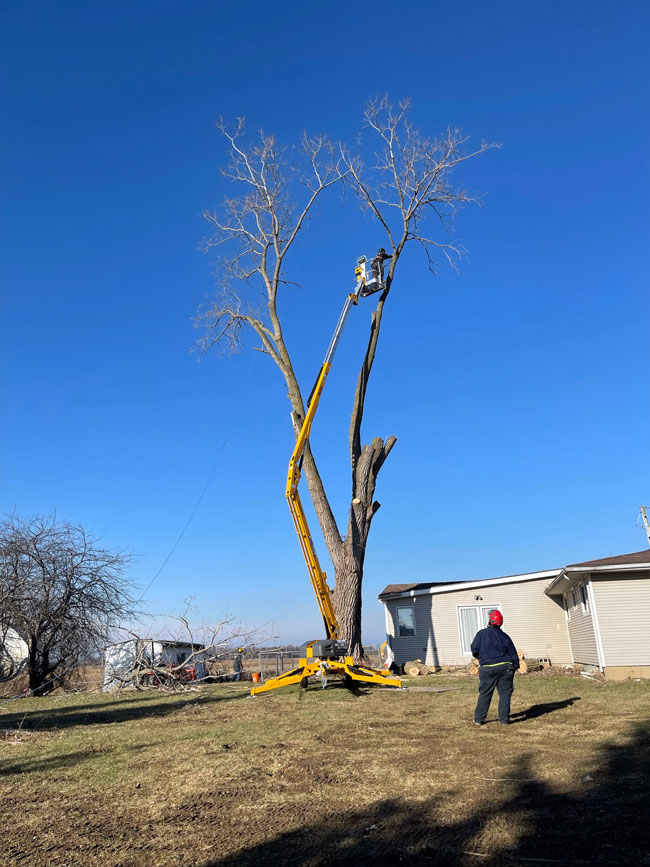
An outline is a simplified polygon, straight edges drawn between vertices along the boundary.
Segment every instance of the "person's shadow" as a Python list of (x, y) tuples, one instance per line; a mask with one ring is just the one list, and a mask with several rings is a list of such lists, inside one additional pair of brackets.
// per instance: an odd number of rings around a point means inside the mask
[(511, 723), (523, 722), (526, 720), (536, 718), (551, 712), (572, 706), (576, 701), (580, 700), (580, 697), (574, 697), (559, 701), (538, 704), (534, 705), (523, 711), (511, 714), (510, 719)]

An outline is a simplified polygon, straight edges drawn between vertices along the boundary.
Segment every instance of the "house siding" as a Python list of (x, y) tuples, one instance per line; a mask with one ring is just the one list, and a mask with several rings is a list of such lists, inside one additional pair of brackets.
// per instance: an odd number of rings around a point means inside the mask
[[(421, 659), (427, 664), (434, 665), (433, 661), (436, 651), (431, 624), (431, 596), (393, 600), (386, 605), (386, 614), (387, 634), (390, 638), (396, 662), (400, 664), (410, 660)], [(415, 622), (415, 636), (398, 636), (397, 608), (414, 606)]]
[(650, 619), (650, 573), (643, 573), (637, 576), (626, 573), (615, 573), (602, 578), (592, 574), (592, 582), (606, 668), (620, 666), (650, 666), (650, 642), (648, 638)]
[(600, 665), (594, 624), (591, 610), (585, 611), (582, 604), (579, 584), (575, 584), (577, 604), (573, 605), (571, 589), (567, 595), (567, 600), (569, 616), (567, 623), (573, 656), (573, 662), (588, 665)]
[[(504, 629), (512, 638), (517, 648), (522, 649), (527, 657), (549, 657), (553, 663), (561, 664), (571, 662), (565, 614), (559, 600), (550, 598), (543, 593), (549, 582), (548, 577), (537, 580), (521, 581), (477, 588), (395, 599), (385, 600), (387, 628), (397, 663), (402, 663), (410, 659), (421, 658), (429, 665), (461, 665), (470, 662), (471, 656), (462, 654), (458, 621), (458, 605), (500, 605), (504, 618)], [(415, 604), (416, 636), (407, 638), (396, 635), (396, 608), (408, 604)], [(475, 601), (475, 595), (480, 595), (483, 600)]]

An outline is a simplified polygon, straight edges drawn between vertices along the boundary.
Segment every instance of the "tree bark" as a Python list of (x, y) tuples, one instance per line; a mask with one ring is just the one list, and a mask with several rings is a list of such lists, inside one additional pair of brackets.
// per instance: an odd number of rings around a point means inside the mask
[(353, 499), (350, 507), (347, 536), (343, 544), (343, 558), (331, 554), (335, 569), (336, 586), (333, 596), (333, 602), (340, 628), (341, 636), (348, 641), (349, 651), (356, 661), (360, 661), (364, 656), (361, 632), (361, 590), (366, 548), (372, 520), (381, 505), (374, 498), (378, 473), (396, 442), (396, 438), (392, 436), (385, 441), (377, 436), (370, 444), (363, 447), (353, 473)]

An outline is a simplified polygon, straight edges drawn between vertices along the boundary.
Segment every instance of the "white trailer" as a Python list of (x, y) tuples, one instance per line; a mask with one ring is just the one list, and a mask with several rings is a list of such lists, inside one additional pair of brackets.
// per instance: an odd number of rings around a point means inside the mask
[(103, 691), (110, 692), (128, 683), (131, 675), (136, 669), (148, 666), (154, 667), (183, 665), (186, 661), (195, 667), (197, 680), (202, 678), (205, 665), (206, 654), (202, 645), (174, 640), (158, 639), (128, 639), (127, 640), (105, 647)]

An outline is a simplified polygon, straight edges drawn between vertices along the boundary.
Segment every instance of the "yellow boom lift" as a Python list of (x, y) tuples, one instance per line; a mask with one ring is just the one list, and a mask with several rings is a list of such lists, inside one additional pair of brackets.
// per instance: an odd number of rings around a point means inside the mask
[(355, 271), (356, 283), (354, 291), (348, 295), (308, 403), (308, 410), (290, 459), (286, 489), (286, 496), (327, 634), (326, 639), (312, 641), (303, 646), (304, 657), (299, 659), (298, 667), (269, 680), (251, 690), (252, 696), (281, 687), (298, 683), (306, 689), (310, 676), (316, 676), (324, 689), (330, 676), (342, 677), (348, 687), (357, 681), (401, 688), (401, 681), (390, 676), (390, 672), (377, 670), (354, 662), (353, 657), (348, 655), (347, 643), (339, 639), (339, 629), (325, 572), (321, 568), (314, 546), (298, 491), (303, 456), (310, 434), (313, 421), (341, 334), (351, 307), (358, 304), (358, 299), (382, 290), (384, 286), (382, 262), (374, 260), (369, 271), (366, 257), (360, 257)]

